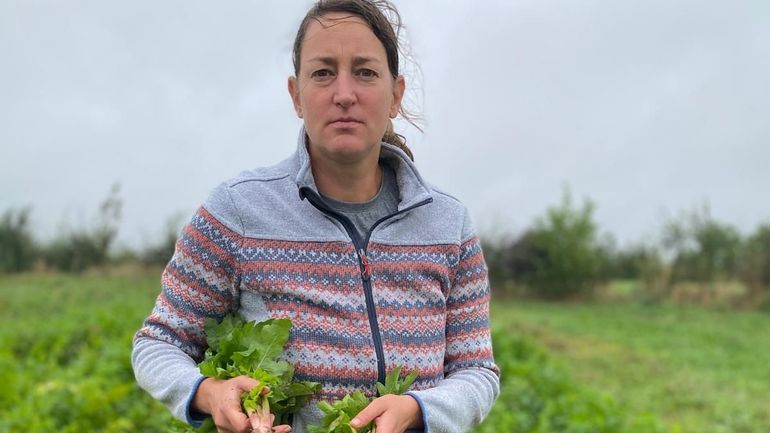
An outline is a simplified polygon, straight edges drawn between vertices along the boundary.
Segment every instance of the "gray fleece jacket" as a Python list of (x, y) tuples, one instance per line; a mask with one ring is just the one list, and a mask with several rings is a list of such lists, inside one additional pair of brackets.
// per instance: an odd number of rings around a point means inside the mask
[(191, 400), (203, 378), (196, 367), (206, 348), (202, 322), (209, 317), (219, 318), (236, 311), (249, 320), (263, 320), (270, 317), (292, 319), (293, 327), (283, 357), (295, 367), (295, 379), (321, 382), (323, 391), (293, 419), (293, 432), (305, 433), (307, 425), (320, 422), (322, 414), (315, 405), (320, 400), (331, 401), (357, 389), (375, 397), (375, 384), (397, 365), (420, 373), (408, 394), (415, 398), (421, 408), (425, 433), (467, 433), (485, 417), (499, 393), (499, 371), (493, 360), (489, 324), (489, 288), (486, 265), (466, 209), (454, 198), (425, 183), (408, 157), (397, 148), (383, 142), (380, 156), (395, 169), (399, 191), (399, 210), (378, 222), (362, 239), (345, 217), (325, 207), (314, 184), (303, 129), (294, 155), (275, 166), (247, 171), (217, 187), (182, 232), (175, 253), (162, 275), (162, 289), (154, 308), (134, 338), (132, 362), (138, 383), (177, 417), (197, 427), (206, 416), (191, 410)]

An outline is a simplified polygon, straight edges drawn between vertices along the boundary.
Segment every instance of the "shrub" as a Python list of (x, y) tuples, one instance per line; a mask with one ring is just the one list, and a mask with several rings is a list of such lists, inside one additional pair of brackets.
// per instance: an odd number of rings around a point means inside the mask
[(509, 289), (512, 281), (524, 282), (524, 280), (534, 273), (534, 257), (539, 256), (539, 252), (533, 250), (533, 246), (530, 241), (530, 232), (528, 231), (518, 238), (504, 237), (499, 237), (494, 241), (487, 239), (482, 240), (485, 258), (489, 271), (489, 276), (493, 286)]
[(182, 225), (182, 220), (181, 215), (177, 215), (170, 218), (166, 223), (165, 229), (157, 242), (143, 248), (140, 254), (141, 262), (146, 265), (154, 265), (165, 266), (169, 261), (174, 253), (176, 244)]
[(613, 251), (608, 255), (609, 265), (608, 277), (614, 279), (636, 280), (641, 282), (642, 294), (646, 300), (654, 300), (663, 297), (666, 286), (666, 268), (660, 252), (656, 247), (640, 244)]
[(0, 273), (11, 272), (19, 272), (31, 269), (36, 259), (36, 245), (29, 228), (29, 216), (31, 212), (31, 208), (25, 208), (20, 210), (7, 210), (0, 219)]
[(738, 261), (738, 255), (741, 248), (742, 240), (738, 231), (732, 226), (715, 221), (711, 216), (708, 207), (704, 207), (700, 210), (696, 210), (686, 214), (678, 220), (672, 220), (664, 226), (663, 244), (671, 253), (673, 257), (672, 268), (672, 278), (673, 282), (692, 281), (704, 283), (730, 279), (737, 277)]
[(90, 229), (85, 228), (79, 229), (68, 229), (45, 248), (44, 255), (47, 264), (59, 270), (71, 272), (80, 272), (90, 267), (101, 266), (107, 264), (111, 247), (117, 235), (121, 214), (122, 202), (119, 196), (119, 186), (114, 184), (109, 195), (100, 206), (95, 225)]
[(643, 245), (634, 245), (621, 250), (613, 251), (610, 255), (610, 277), (620, 279), (642, 279), (650, 266), (660, 265), (662, 261), (660, 254), (656, 248)]
[(590, 291), (603, 279), (602, 272), (605, 266), (605, 252), (598, 239), (596, 225), (593, 220), (594, 204), (586, 200), (581, 208), (573, 207), (570, 191), (565, 191), (560, 205), (548, 209), (545, 216), (538, 219), (534, 227), (519, 238), (509, 251), (510, 259), (509, 265), (514, 279), (519, 279), (541, 294), (552, 297), (562, 297)]
[(743, 252), (743, 256), (741, 272), (741, 278), (755, 294), (770, 288), (770, 224), (765, 224), (758, 227), (756, 231), (746, 241)]

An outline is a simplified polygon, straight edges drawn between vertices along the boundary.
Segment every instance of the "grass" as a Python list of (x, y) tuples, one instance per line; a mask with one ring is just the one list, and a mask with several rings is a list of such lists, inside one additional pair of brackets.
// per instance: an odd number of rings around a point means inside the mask
[(679, 306), (608, 303), (604, 304), (561, 304), (530, 301), (496, 301), (493, 306), (493, 322), (533, 337), (567, 363), (578, 381), (608, 392), (633, 413), (652, 413), (658, 415), (671, 427), (686, 433), (702, 432), (725, 433), (770, 431), (770, 408), (766, 403), (770, 385), (770, 315), (754, 312), (721, 311)]

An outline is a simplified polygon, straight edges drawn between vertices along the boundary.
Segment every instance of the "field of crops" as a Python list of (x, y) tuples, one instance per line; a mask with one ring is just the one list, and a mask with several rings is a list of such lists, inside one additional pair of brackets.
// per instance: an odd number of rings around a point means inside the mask
[[(765, 354), (770, 348), (770, 317), (759, 314), (630, 306), (549, 304), (494, 301), (495, 352), (503, 373), (503, 395), (480, 432), (599, 432), (603, 433), (706, 432), (762, 432), (770, 430), (768, 411), (764, 404), (770, 381)], [(135, 386), (129, 360), (131, 336), (149, 311), (158, 290), (159, 272), (132, 271), (109, 275), (23, 275), (0, 278), (0, 432), (158, 432), (174, 430), (174, 423), (164, 409)], [(658, 421), (659, 415), (670, 428), (664, 428)]]
[(493, 310), (493, 322), (511, 329), (519, 335), (527, 335), (546, 347), (553, 356), (569, 365), (574, 378), (579, 382), (607, 392), (632, 413), (654, 413), (675, 431), (679, 429), (684, 433), (707, 432), (711, 433), (770, 432), (770, 407), (767, 403), (770, 387), (770, 313), (706, 309), (692, 307), (631, 304), (563, 304), (516, 301), (496, 301)]
[(158, 274), (139, 273), (131, 277), (94, 275), (79, 277), (65, 275), (17, 276), (0, 279), (0, 419), (0, 432), (161, 432), (161, 426), (171, 426), (171, 419), (160, 405), (154, 402), (135, 386), (130, 363), (131, 336), (148, 312), (157, 291)]

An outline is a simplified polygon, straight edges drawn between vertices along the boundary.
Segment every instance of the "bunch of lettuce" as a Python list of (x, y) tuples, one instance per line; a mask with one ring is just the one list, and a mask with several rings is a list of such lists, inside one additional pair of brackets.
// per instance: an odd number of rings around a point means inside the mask
[[(318, 403), (318, 407), (324, 414), (321, 425), (312, 425), (308, 426), (309, 433), (375, 433), (374, 421), (369, 423), (358, 429), (352, 427), (349, 422), (373, 400), (364, 395), (361, 391), (356, 391), (346, 395), (342, 399), (329, 403), (322, 401)], [(377, 381), (378, 396), (390, 394), (400, 395), (407, 391), (418, 375), (418, 371), (413, 371), (403, 379), (400, 378), (402, 367), (400, 366), (393, 369), (386, 377), (385, 385)]]
[[(319, 383), (294, 381), (294, 368), (287, 362), (279, 359), (289, 338), (292, 325), (289, 319), (270, 319), (260, 322), (247, 322), (238, 315), (228, 315), (221, 322), (211, 319), (206, 320), (204, 329), (208, 345), (204, 360), (199, 364), (200, 371), (205, 376), (220, 379), (228, 379), (243, 375), (259, 380), (259, 385), (241, 396), (242, 406), (249, 418), (253, 431), (263, 433), (271, 433), (273, 425), (288, 424), (290, 415), (304, 407), (312, 396), (321, 389)], [(204, 431), (216, 431), (213, 423), (210, 419), (200, 428)], [(265, 387), (270, 391), (264, 392)]]

